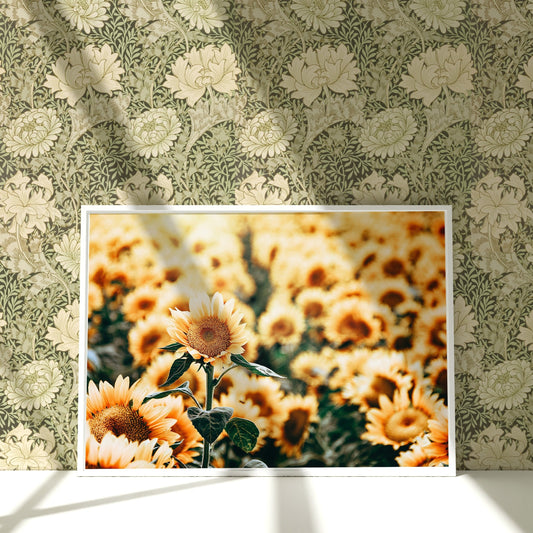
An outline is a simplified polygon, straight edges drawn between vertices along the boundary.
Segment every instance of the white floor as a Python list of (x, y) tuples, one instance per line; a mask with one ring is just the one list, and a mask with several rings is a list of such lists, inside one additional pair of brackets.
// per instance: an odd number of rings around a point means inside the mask
[(331, 533), (355, 532), (368, 533), (434, 532), (533, 533), (533, 476), (533, 472), (478, 472), (460, 473), (456, 478), (421, 478), (377, 477), (339, 478), (331, 477), (309, 478), (206, 478), (80, 477), (74, 472), (0, 472), (0, 524), (2, 532), (55, 532), (128, 533), (137, 531), (175, 533), (231, 532), (262, 533)]

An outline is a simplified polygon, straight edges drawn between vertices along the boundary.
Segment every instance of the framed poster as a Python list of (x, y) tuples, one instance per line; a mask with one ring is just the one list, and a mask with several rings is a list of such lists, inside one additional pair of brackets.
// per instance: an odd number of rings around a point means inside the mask
[(82, 213), (82, 289), (80, 355), (79, 473), (98, 473), (168, 475), (454, 475), (453, 330), (451, 275), (451, 207), (310, 207), (284, 208), (83, 206)]

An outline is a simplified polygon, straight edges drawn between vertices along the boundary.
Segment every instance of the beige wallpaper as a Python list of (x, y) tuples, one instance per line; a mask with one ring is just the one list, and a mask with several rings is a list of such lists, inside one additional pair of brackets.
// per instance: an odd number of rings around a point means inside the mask
[(0, 4), (0, 245), (0, 469), (75, 469), (76, 449), (79, 301), (80, 208), (81, 204), (449, 204), (453, 206), (457, 453), (459, 469), (529, 469), (533, 467), (533, 368), (532, 167), (533, 159), (533, 3), (528, 1), (456, 0), (237, 0), (91, 0), (2, 0)]

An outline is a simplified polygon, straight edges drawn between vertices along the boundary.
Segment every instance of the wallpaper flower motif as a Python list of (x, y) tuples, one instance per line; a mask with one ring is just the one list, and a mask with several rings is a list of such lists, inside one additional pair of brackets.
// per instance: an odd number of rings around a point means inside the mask
[(186, 99), (188, 105), (192, 106), (204, 95), (205, 91), (213, 89), (222, 93), (229, 93), (237, 89), (236, 77), (240, 72), (236, 64), (236, 59), (229, 46), (225, 44), (220, 50), (211, 45), (199, 50), (193, 49), (182, 58), (178, 58), (172, 68), (173, 75), (168, 75), (164, 86), (173, 91), (176, 97)]
[(327, 1), (319, 0), (142, 0), (54, 0), (2, 0), (0, 7), (0, 261), (0, 394), (8, 400), (0, 405), (0, 468), (74, 468), (76, 459), (77, 335), (79, 308), (80, 205), (85, 204), (449, 204), (453, 205), (457, 450), (458, 468), (532, 468), (533, 387), (530, 354), (533, 343), (533, 217), (531, 196), (533, 159), (533, 58), (531, 52), (532, 2), (485, 0)]

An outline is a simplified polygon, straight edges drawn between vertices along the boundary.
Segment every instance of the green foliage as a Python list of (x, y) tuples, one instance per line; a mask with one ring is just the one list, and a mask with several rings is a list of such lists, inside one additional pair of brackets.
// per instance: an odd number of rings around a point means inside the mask
[(170, 369), (169, 374), (167, 380), (159, 387), (165, 387), (175, 382), (187, 371), (194, 360), (188, 353), (182, 357), (174, 361)]
[(228, 421), (231, 417), (233, 413), (233, 409), (229, 407), (216, 407), (207, 411), (197, 407), (189, 407), (187, 410), (187, 414), (193, 425), (204, 439), (211, 444), (217, 439), (224, 429)]
[(160, 350), (173, 351), (175, 351), (182, 346), (182, 344), (175, 342), (160, 348)]
[(175, 388), (163, 391), (153, 393), (146, 396), (143, 400), (143, 404), (153, 399), (159, 399), (163, 398), (172, 394), (179, 393), (184, 394), (194, 399), (195, 399), (194, 395), (189, 386), (189, 382), (187, 381), (181, 385)]
[(225, 428), (229, 436), (234, 443), (246, 452), (251, 452), (256, 445), (259, 434), (259, 430), (255, 424), (249, 420), (241, 418), (235, 417), (228, 422)]
[(283, 377), (267, 367), (254, 363), (249, 362), (245, 358), (238, 354), (233, 354), (230, 359), (236, 364), (246, 369), (255, 374), (261, 376), (265, 376), (279, 378), (283, 378)]
[(268, 466), (262, 461), (258, 459), (253, 459), (244, 465), (244, 468), (268, 468)]

